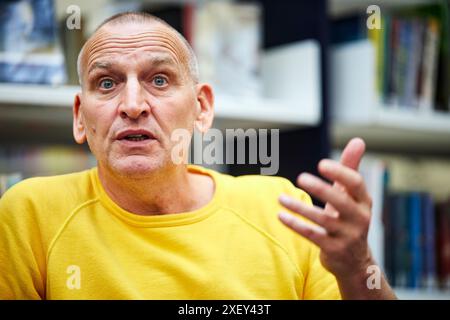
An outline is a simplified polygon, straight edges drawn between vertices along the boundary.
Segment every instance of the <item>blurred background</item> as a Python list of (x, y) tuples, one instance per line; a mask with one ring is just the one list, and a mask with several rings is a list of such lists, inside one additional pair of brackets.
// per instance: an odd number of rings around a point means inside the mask
[[(107, 0), (92, 1), (86, 0), (1, 0), (0, 5), (0, 196), (13, 184), (28, 177), (58, 174), (82, 170), (97, 165), (87, 147), (76, 145), (72, 137), (72, 104), (75, 93), (79, 91), (76, 67), (77, 56), (84, 42), (100, 23), (109, 16), (124, 11), (145, 11), (161, 17), (183, 34), (194, 48), (199, 60), (201, 79), (213, 84), (216, 96), (216, 118), (213, 126), (219, 129), (240, 128), (248, 130), (279, 129), (279, 174), (293, 181), (302, 170), (317, 173), (316, 162), (325, 157), (337, 158), (348, 140), (355, 135), (364, 138), (367, 144), (367, 154), (360, 168), (374, 201), (373, 218), (369, 236), (372, 250), (401, 298), (422, 299), (450, 299), (450, 21), (448, 0), (376, 0), (254, 1), (149, 0), (133, 1)], [(246, 161), (250, 164), (211, 164), (213, 168), (235, 175), (258, 173), (267, 163)], [(236, 148), (236, 143), (249, 141), (249, 136), (223, 142), (225, 147)]]

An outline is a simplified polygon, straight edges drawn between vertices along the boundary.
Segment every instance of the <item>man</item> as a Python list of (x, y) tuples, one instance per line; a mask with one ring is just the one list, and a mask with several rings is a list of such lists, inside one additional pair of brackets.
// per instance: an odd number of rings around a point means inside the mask
[[(170, 155), (175, 143), (171, 138), (172, 131), (182, 128), (191, 134), (195, 128), (204, 133), (213, 122), (213, 92), (210, 86), (199, 82), (195, 57), (186, 41), (172, 28), (153, 16), (139, 13), (127, 13), (112, 17), (102, 24), (87, 42), (80, 53), (78, 67), (82, 91), (75, 96), (73, 131), (77, 144), (87, 142), (98, 161), (98, 167), (84, 172), (53, 177), (28, 179), (10, 189), (0, 202), (0, 298), (7, 299), (352, 299), (387, 299), (395, 297), (382, 275), (380, 289), (371, 290), (367, 285), (368, 267), (375, 264), (366, 242), (372, 202), (357, 168), (364, 151), (364, 143), (359, 139), (352, 140), (343, 152), (341, 163), (323, 159), (318, 168), (324, 177), (335, 182), (333, 186), (309, 174), (300, 175), (298, 181), (300, 187), (327, 203), (325, 210), (312, 206), (308, 195), (283, 178), (256, 176), (233, 177), (195, 166), (175, 163)], [(292, 212), (278, 214), (284, 208)]]

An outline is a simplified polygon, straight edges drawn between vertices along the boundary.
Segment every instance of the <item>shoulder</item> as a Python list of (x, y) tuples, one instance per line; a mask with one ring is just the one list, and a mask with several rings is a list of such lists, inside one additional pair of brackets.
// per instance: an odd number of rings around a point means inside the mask
[(81, 199), (87, 196), (91, 193), (89, 189), (91, 182), (90, 174), (91, 170), (87, 170), (79, 172), (61, 175), (44, 177), (34, 177), (23, 180), (12, 187), (6, 192), (0, 200), (3, 205), (4, 205), (12, 201), (30, 201), (43, 202), (52, 200), (59, 201), (62, 197), (66, 199), (70, 198), (76, 201), (76, 198)]
[(54, 233), (76, 207), (83, 203), (95, 198), (90, 176), (91, 170), (62, 175), (45, 177), (36, 177), (23, 180), (12, 187), (0, 198), (0, 224), (13, 230), (38, 229), (44, 238)]
[(284, 194), (290, 196), (308, 204), (312, 204), (311, 198), (306, 192), (301, 189), (296, 187), (291, 181), (283, 177), (274, 176), (246, 175), (236, 177), (226, 174), (216, 173), (221, 189), (221, 197), (222, 207), (228, 209), (250, 224), (275, 236), (281, 234), (282, 238), (289, 233), (286, 227), (278, 220), (278, 213), (288, 210), (279, 203), (279, 197)]
[(251, 229), (256, 232), (260, 233), (267, 241), (284, 251), (303, 274), (308, 273), (311, 256), (318, 249), (312, 243), (307, 240), (286, 227), (278, 218), (278, 213), (288, 210), (279, 203), (279, 196), (285, 194), (312, 205), (311, 197), (304, 191), (297, 187), (289, 180), (283, 177), (272, 176), (247, 175), (236, 177), (219, 173), (219, 181), (222, 182), (223, 188), (222, 207), (229, 210)]
[(235, 177), (225, 174), (220, 174), (222, 180), (227, 194), (231, 194), (240, 198), (245, 197), (249, 197), (252, 199), (265, 202), (268, 201), (272, 202), (274, 201), (278, 201), (278, 197), (282, 194), (286, 194), (311, 204), (311, 199), (309, 195), (301, 189), (296, 187), (291, 181), (286, 178), (278, 176), (246, 175)]

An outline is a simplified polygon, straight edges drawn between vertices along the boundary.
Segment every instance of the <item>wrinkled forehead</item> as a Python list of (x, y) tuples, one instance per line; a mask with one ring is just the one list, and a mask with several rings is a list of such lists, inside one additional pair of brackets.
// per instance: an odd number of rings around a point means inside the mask
[(187, 71), (189, 58), (187, 49), (175, 32), (168, 27), (158, 22), (150, 23), (138, 23), (131, 22), (111, 26), (107, 25), (102, 27), (86, 42), (82, 58), (82, 67), (84, 71), (89, 70), (105, 56), (114, 57), (137, 52), (162, 53), (171, 58), (175, 64), (183, 70)]

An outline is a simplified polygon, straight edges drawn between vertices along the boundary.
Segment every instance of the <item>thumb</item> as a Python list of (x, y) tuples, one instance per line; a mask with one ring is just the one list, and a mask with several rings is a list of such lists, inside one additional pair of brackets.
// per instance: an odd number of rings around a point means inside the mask
[(365, 142), (360, 138), (352, 138), (347, 144), (342, 153), (340, 163), (352, 169), (357, 170), (360, 164), (362, 158), (365, 151)]

